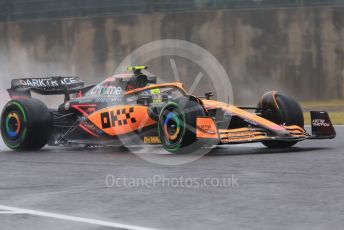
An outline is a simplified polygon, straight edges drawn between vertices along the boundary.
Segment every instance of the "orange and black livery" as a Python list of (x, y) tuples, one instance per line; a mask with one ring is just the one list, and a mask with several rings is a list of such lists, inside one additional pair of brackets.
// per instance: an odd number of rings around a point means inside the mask
[[(211, 99), (213, 93), (205, 93), (205, 97), (197, 97), (188, 93), (183, 84), (179, 82), (163, 83), (159, 84), (156, 76), (144, 74), (145, 66), (130, 66), (129, 72), (109, 77), (102, 82), (96, 85), (85, 86), (79, 77), (68, 76), (64, 77), (56, 76), (44, 78), (32, 78), (14, 79), (8, 91), (11, 99), (4, 107), (1, 117), (1, 135), (6, 145), (10, 148), (16, 150), (37, 150), (47, 145), (56, 146), (71, 146), (75, 145), (96, 146), (130, 145), (134, 136), (142, 141), (142, 144), (160, 144), (168, 151), (172, 153), (187, 153), (206, 147), (224, 144), (235, 144), (259, 142), (270, 148), (288, 148), (303, 140), (312, 139), (331, 139), (337, 135), (326, 111), (311, 111), (312, 127), (311, 135), (305, 130), (303, 114), (301, 107), (294, 99), (275, 91), (264, 94), (255, 107), (239, 107)], [(65, 95), (65, 100), (56, 108), (49, 108), (42, 102), (31, 97), (32, 92), (44, 95)]]

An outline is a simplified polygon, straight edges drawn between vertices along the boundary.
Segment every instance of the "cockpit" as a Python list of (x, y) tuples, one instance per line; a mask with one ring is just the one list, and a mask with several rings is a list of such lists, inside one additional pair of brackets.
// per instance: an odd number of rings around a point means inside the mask
[(105, 80), (99, 84), (95, 86), (86, 93), (85, 96), (117, 96), (124, 95), (126, 92), (140, 88), (143, 88), (152, 84), (156, 84), (157, 80), (156, 76), (148, 76), (140, 71), (148, 67), (142, 66), (134, 66), (127, 69), (133, 71), (133, 73), (119, 74), (110, 77)]
[(96, 108), (97, 110), (111, 106), (122, 105), (137, 105), (158, 107), (169, 101), (175, 101), (187, 94), (182, 83), (177, 82), (171, 83), (163, 83), (157, 84), (157, 76), (148, 76), (144, 74), (136, 69), (133, 73), (117, 74), (106, 79), (99, 84), (89, 88), (86, 92), (81, 91), (72, 98), (59, 107), (60, 114), (69, 112), (70, 108), (75, 108), (85, 114), (92, 113)]

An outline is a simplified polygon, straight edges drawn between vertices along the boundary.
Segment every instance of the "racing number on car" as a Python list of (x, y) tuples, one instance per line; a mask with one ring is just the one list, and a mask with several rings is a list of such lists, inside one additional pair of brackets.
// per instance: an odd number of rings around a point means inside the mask
[(130, 107), (128, 111), (126, 108), (118, 109), (115, 111), (113, 111), (101, 113), (101, 118), (102, 128), (105, 129), (118, 126), (127, 125), (130, 121), (133, 125), (133, 123), (136, 123), (136, 119), (133, 117), (131, 117), (131, 115), (134, 111), (134, 107)]

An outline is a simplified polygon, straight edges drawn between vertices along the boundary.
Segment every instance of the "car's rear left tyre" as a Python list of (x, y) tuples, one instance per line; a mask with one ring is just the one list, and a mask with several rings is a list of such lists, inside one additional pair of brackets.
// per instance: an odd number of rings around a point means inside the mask
[(51, 135), (52, 129), (52, 117), (46, 105), (42, 102), (36, 99), (32, 99), (14, 100), (7, 103), (2, 112), (1, 119), (1, 133), (4, 143), (10, 148), (14, 150), (24, 150), (22, 151), (37, 150), (43, 148), (47, 143)]
[[(304, 121), (303, 112), (298, 102), (289, 96), (283, 95), (275, 91), (269, 93), (264, 94), (258, 105), (261, 109), (262, 117), (273, 122), (277, 124), (286, 125), (296, 125), (304, 129)], [(298, 141), (263, 141), (262, 144), (270, 148), (286, 148), (294, 146)]]

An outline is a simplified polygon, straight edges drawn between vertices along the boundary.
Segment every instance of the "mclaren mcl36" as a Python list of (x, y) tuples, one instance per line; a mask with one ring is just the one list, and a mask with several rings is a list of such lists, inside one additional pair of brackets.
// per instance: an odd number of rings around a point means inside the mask
[[(128, 68), (129, 72), (110, 77), (97, 85), (85, 86), (79, 77), (57, 77), (14, 79), (8, 92), (11, 98), (2, 111), (1, 120), (1, 134), (5, 144), (11, 149), (16, 150), (28, 151), (42, 149), (45, 145), (56, 146), (72, 146), (76, 145), (101, 146), (130, 145), (133, 136), (141, 138), (143, 144), (160, 144), (168, 151), (172, 153), (187, 153), (210, 145), (233, 144), (259, 142), (270, 148), (289, 148), (298, 142), (310, 139), (330, 139), (336, 136), (334, 128), (327, 113), (323, 111), (311, 111), (311, 122), (312, 134), (307, 133), (304, 127), (304, 119), (301, 107), (293, 98), (276, 92), (268, 92), (263, 95), (257, 106), (251, 107), (238, 107), (211, 99), (212, 93), (205, 93), (205, 97), (198, 97), (188, 94), (182, 83), (177, 82), (158, 84), (156, 76), (148, 76), (143, 73), (144, 66), (133, 66)], [(43, 95), (65, 95), (64, 102), (57, 108), (48, 108), (46, 104), (32, 97), (32, 92)]]

